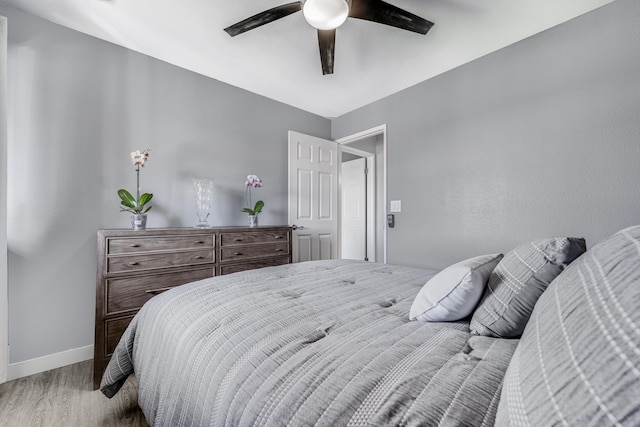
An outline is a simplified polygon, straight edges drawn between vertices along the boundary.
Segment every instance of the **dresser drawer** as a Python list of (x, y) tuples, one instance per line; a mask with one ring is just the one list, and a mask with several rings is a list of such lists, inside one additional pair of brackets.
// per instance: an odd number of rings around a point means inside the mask
[(284, 242), (282, 243), (272, 243), (256, 245), (237, 246), (233, 247), (221, 248), (220, 255), (220, 261), (222, 262), (234, 260), (239, 260), (270, 256), (285, 255), (289, 253), (289, 242)]
[(105, 334), (106, 338), (105, 342), (104, 355), (102, 356), (108, 356), (112, 354), (120, 339), (127, 327), (131, 321), (133, 319), (134, 315), (124, 317), (115, 319), (110, 319), (105, 321)]
[(107, 262), (107, 273), (126, 272), (171, 267), (204, 264), (214, 262), (214, 252), (211, 248), (207, 250), (200, 250), (168, 253), (140, 254), (108, 257)]
[(157, 294), (176, 286), (203, 279), (208, 278), (213, 276), (213, 266), (208, 266), (204, 268), (193, 269), (186, 271), (146, 275), (142, 276), (108, 279), (106, 282), (106, 300), (105, 315), (110, 315), (130, 310), (137, 310), (147, 301)]
[(210, 248), (214, 247), (214, 235), (194, 235), (192, 236), (134, 237), (128, 238), (109, 238), (107, 241), (107, 254), (117, 254), (163, 250), (176, 250), (187, 249)]
[(245, 244), (279, 242), (288, 241), (289, 232), (285, 231), (272, 231), (268, 232), (263, 231), (259, 232), (228, 233), (220, 233), (220, 245), (223, 246), (243, 245)]
[(288, 264), (290, 260), (288, 256), (285, 257), (267, 258), (254, 262), (245, 262), (236, 264), (232, 264), (222, 265), (220, 268), (220, 274), (223, 275), (243, 271), (278, 265)]

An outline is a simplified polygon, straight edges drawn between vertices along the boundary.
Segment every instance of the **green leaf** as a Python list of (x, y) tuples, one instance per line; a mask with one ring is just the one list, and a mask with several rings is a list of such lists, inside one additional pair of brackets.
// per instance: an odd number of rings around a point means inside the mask
[(253, 210), (249, 208), (244, 208), (240, 211), (243, 212), (250, 214), (248, 215), (253, 215), (255, 214)]
[(152, 206), (149, 206), (147, 209), (142, 212), (143, 214), (149, 212), (152, 208)]
[(133, 207), (129, 207), (131, 206), (127, 205), (125, 201), (121, 201), (121, 205), (125, 207), (121, 207), (121, 210), (126, 211), (134, 212), (135, 206)]
[(133, 196), (126, 190), (124, 189), (119, 189), (117, 193), (121, 200), (121, 204), (129, 208), (134, 209), (135, 209), (137, 203)]
[(140, 196), (140, 199), (138, 203), (140, 206), (141, 207), (145, 205), (147, 203), (153, 198), (153, 194), (147, 193), (145, 193)]
[(264, 206), (264, 202), (262, 200), (258, 200), (260, 201), (257, 201), (253, 210), (254, 212), (254, 214), (259, 214)]

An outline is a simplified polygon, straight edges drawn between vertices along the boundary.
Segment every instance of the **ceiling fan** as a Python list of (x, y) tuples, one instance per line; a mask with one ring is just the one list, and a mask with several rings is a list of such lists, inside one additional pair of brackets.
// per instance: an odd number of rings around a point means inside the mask
[(317, 29), (321, 62), (323, 75), (333, 74), (334, 66), (335, 40), (336, 28), (343, 24), (348, 17), (362, 19), (395, 27), (424, 35), (430, 30), (434, 23), (424, 19), (407, 11), (380, 0), (302, 0), (282, 5), (261, 12), (224, 29), (232, 37), (285, 17), (301, 10), (308, 23)]

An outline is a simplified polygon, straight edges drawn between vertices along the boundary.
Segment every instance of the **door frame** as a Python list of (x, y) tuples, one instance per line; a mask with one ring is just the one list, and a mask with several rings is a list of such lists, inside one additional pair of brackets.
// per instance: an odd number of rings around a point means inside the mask
[(6, 382), (8, 375), (9, 354), (8, 329), (8, 264), (7, 255), (8, 251), (7, 240), (7, 160), (7, 92), (7, 18), (0, 15), (0, 383)]
[(376, 167), (375, 158), (376, 154), (344, 145), (339, 145), (340, 148), (339, 157), (340, 166), (338, 172), (338, 196), (340, 204), (338, 208), (338, 249), (338, 257), (342, 259), (342, 184), (342, 161), (341, 157), (342, 153), (348, 153), (356, 155), (366, 159), (366, 167), (367, 171), (366, 180), (366, 244), (367, 260), (371, 262), (376, 262), (376, 226), (377, 222), (376, 213), (376, 179)]
[[(382, 165), (377, 165), (378, 168), (382, 167), (383, 181), (382, 195), (383, 201), (383, 219), (388, 213), (387, 189), (388, 185), (387, 155), (388, 151), (387, 125), (383, 124), (335, 140), (338, 145), (338, 155), (340, 159), (344, 147), (351, 143), (367, 138), (379, 135), (382, 135), (383, 141), (383, 152)], [(387, 264), (387, 222), (383, 221), (382, 233), (383, 245), (383, 263)], [(341, 186), (339, 183), (338, 188), (338, 204), (341, 200)], [(341, 232), (338, 232), (338, 247), (341, 248)], [(340, 218), (339, 217), (338, 230), (341, 230)], [(341, 212), (341, 206), (338, 206), (338, 212)], [(340, 170), (338, 174), (340, 180)]]

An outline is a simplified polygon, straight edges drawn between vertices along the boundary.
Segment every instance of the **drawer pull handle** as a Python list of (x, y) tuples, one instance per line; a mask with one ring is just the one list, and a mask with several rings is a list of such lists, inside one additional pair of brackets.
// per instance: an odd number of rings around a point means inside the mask
[(132, 248), (136, 248), (140, 247), (140, 244), (134, 243), (136, 244), (131, 244), (130, 247)]
[(282, 236), (274, 236), (274, 239), (281, 239)]
[(167, 288), (162, 288), (150, 290), (146, 290), (145, 293), (150, 294), (156, 295), (168, 290), (172, 288), (170, 287), (165, 287)]
[(196, 256), (193, 258), (198, 259), (202, 259), (205, 257), (201, 256)]
[(235, 241), (236, 242), (241, 242), (244, 240), (240, 238), (236, 238)]
[(240, 252), (236, 252), (232, 255), (239, 256), (243, 254)]
[(279, 248), (275, 249), (275, 252), (281, 252), (284, 250), (282, 248)]
[(128, 265), (133, 266), (139, 265), (139, 263), (135, 261), (131, 261), (133, 262), (129, 262)]
[(197, 244), (204, 244), (205, 242), (201, 240), (200, 240), (195, 243)]

